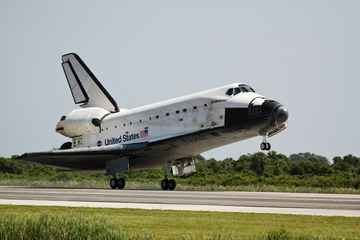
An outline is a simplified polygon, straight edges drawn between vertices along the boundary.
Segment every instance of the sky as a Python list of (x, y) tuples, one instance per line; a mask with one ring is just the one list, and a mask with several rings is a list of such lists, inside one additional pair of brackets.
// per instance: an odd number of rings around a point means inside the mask
[[(360, 133), (360, 13), (360, 1), (227, 1), (90, 1), (10, 1), (0, 0), (0, 127), (0, 156), (20, 155), (26, 152), (43, 151), (59, 147), (69, 139), (55, 132), (55, 126), (62, 116), (79, 107), (74, 103), (61, 66), (61, 55), (72, 52), (78, 54), (116, 101), (119, 107), (129, 109), (210, 89), (237, 82), (249, 84), (260, 94), (281, 102), (289, 110), (288, 129), (269, 139), (273, 150), (288, 156), (293, 153), (308, 152), (327, 157), (330, 161), (336, 156), (354, 155), (360, 157), (359, 137)], [(224, 159), (230, 157), (236, 159), (244, 154), (258, 152), (262, 137), (261, 136), (208, 151), (202, 154), (206, 158)]]

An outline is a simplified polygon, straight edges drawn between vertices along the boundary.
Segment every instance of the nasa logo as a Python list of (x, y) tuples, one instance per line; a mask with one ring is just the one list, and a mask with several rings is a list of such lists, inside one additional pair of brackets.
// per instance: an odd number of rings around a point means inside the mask
[(99, 140), (97, 143), (98, 148), (99, 147), (102, 146), (102, 142)]

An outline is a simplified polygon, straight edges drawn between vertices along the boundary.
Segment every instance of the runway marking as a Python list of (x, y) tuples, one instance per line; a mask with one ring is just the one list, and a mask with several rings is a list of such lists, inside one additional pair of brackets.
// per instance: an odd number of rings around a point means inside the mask
[(16, 200), (0, 199), (0, 204), (11, 205), (21, 205), (44, 206), (53, 206), (76, 207), (112, 208), (131, 208), (135, 209), (158, 210), (171, 210), (194, 211), (203, 211), (226, 212), (258, 213), (287, 214), (303, 215), (332, 216), (360, 217), (360, 211), (348, 210), (317, 209), (312, 209), (298, 208), (294, 209), (286, 208), (253, 207), (225, 206), (203, 205), (193, 205), (171, 204), (152, 204), (130, 203), (97, 202), (87, 202), (65, 201), (56, 201), (34, 200)]

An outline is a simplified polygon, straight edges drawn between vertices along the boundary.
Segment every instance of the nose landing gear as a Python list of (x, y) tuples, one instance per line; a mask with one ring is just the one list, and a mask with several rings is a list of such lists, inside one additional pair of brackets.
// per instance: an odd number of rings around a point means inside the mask
[(265, 151), (269, 151), (271, 148), (271, 144), (266, 141), (266, 136), (267, 138), (266, 134), (263, 138), (263, 141), (260, 145), (260, 149), (264, 151), (267, 150)]
[(261, 150), (265, 151), (265, 150), (269, 151), (271, 148), (271, 147), (270, 143), (266, 142), (267, 143), (264, 142), (260, 144), (260, 146)]

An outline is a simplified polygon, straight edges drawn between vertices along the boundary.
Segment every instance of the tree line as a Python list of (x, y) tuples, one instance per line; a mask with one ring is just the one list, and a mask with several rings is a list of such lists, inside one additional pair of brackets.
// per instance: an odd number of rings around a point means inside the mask
[(199, 181), (208, 184), (223, 185), (221, 186), (248, 184), (259, 184), (285, 186), (331, 187), (359, 188), (360, 182), (360, 158), (350, 155), (342, 157), (336, 157), (333, 159), (334, 163), (330, 164), (329, 160), (322, 156), (309, 153), (303, 153), (293, 154), (288, 157), (282, 154), (279, 154), (274, 151), (271, 151), (266, 154), (262, 152), (252, 154), (241, 155), (238, 160), (227, 158), (222, 161), (218, 161), (211, 159), (202, 164), (197, 165), (198, 172), (195, 176), (186, 177), (190, 182)]
[[(292, 154), (288, 157), (285, 155), (274, 151), (270, 151), (266, 154), (263, 152), (242, 155), (237, 159), (229, 158), (219, 161), (212, 158), (196, 165), (197, 172), (193, 174), (184, 176), (177, 179), (177, 183), (197, 186), (202, 185), (234, 186), (248, 184), (256, 184), (283, 186), (298, 186), (319, 187), (323, 188), (332, 187), (352, 188), (359, 189), (360, 185), (360, 158), (350, 154), (343, 157), (335, 156), (332, 163), (325, 157), (308, 152), (304, 153)], [(63, 172), (59, 169), (29, 163), (21, 162), (14, 159), (18, 156), (13, 156), (10, 158), (4, 158), (0, 157), (0, 180), (13, 179), (45, 180), (54, 181), (66, 181), (70, 180), (81, 181), (91, 180), (100, 181), (108, 181), (111, 177), (104, 174), (96, 173), (85, 173)], [(164, 173), (163, 168), (138, 171), (129, 171), (121, 173), (122, 177), (129, 181), (142, 182), (150, 182), (161, 181), (164, 177)]]

